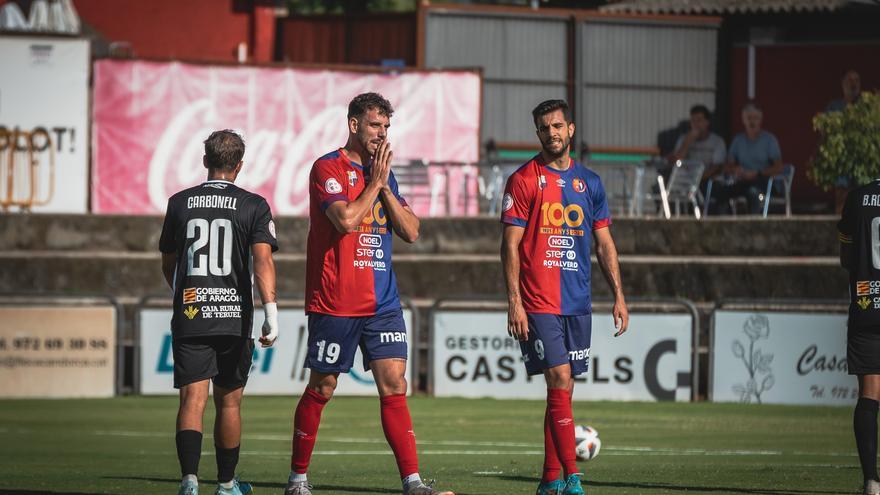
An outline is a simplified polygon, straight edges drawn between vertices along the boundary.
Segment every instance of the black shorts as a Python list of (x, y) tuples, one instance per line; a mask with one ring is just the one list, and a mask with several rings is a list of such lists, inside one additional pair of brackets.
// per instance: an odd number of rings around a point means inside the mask
[(227, 389), (236, 389), (245, 386), (252, 363), (254, 347), (254, 339), (231, 336), (210, 336), (174, 339), (172, 345), (174, 365), (174, 387), (177, 388), (206, 379), (213, 379), (214, 385)]
[(872, 328), (849, 328), (847, 334), (847, 366), (849, 374), (853, 375), (876, 374), (880, 374), (880, 329)]

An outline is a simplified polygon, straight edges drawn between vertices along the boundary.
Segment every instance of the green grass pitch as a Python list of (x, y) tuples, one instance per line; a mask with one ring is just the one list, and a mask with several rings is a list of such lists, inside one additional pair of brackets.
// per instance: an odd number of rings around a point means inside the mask
[[(695, 403), (577, 402), (574, 410), (578, 423), (596, 427), (604, 444), (597, 459), (583, 464), (587, 494), (707, 494), (796, 495), (861, 493), (861, 476), (851, 431), (850, 408), (773, 406)], [(177, 397), (123, 397), (105, 400), (0, 400), (0, 494), (135, 494), (175, 494), (179, 476), (173, 437)], [(417, 397), (409, 399), (418, 439), (422, 475), (461, 495), (533, 494), (542, 464), (543, 401), (464, 400)], [(325, 408), (310, 474), (316, 495), (401, 493), (396, 467), (381, 431), (377, 398), (335, 398)], [(238, 472), (255, 485), (255, 494), (281, 494), (289, 471), (291, 416), (298, 397), (254, 397), (244, 398), (242, 454)], [(202, 494), (213, 494), (216, 471), (211, 436), (206, 433), (201, 464)], [(209, 404), (205, 430), (210, 433), (214, 414)]]

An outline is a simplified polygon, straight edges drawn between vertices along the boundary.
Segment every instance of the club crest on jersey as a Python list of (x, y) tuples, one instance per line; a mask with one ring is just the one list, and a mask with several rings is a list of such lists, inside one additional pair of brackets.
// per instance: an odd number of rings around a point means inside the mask
[(576, 192), (581, 193), (585, 192), (586, 188), (585, 182), (582, 180), (578, 178), (574, 178), (572, 181), (572, 187)]
[(502, 205), (502, 210), (505, 212), (509, 210), (513, 207), (514, 203), (514, 201), (511, 194), (507, 193), (506, 193), (503, 198)]
[(351, 187), (355, 186), (357, 182), (358, 179), (356, 171), (351, 170), (347, 172), (348, 176), (348, 182)]
[(336, 179), (331, 177), (326, 180), (325, 185), (325, 189), (328, 193), (333, 194), (337, 194), (342, 192), (342, 187), (340, 183)]

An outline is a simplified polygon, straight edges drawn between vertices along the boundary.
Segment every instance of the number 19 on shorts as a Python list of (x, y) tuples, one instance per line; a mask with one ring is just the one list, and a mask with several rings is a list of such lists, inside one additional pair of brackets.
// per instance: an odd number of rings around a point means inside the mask
[(339, 344), (331, 342), (329, 346), (325, 340), (316, 342), (317, 348), (317, 362), (324, 362), (328, 364), (333, 364), (339, 359), (341, 348)]

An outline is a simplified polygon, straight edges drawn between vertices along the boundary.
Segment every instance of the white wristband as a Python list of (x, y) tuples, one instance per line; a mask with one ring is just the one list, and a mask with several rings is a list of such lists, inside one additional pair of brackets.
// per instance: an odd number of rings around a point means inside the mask
[(266, 320), (273, 321), (271, 322), (277, 321), (277, 303), (275, 302), (264, 303), (263, 307)]

